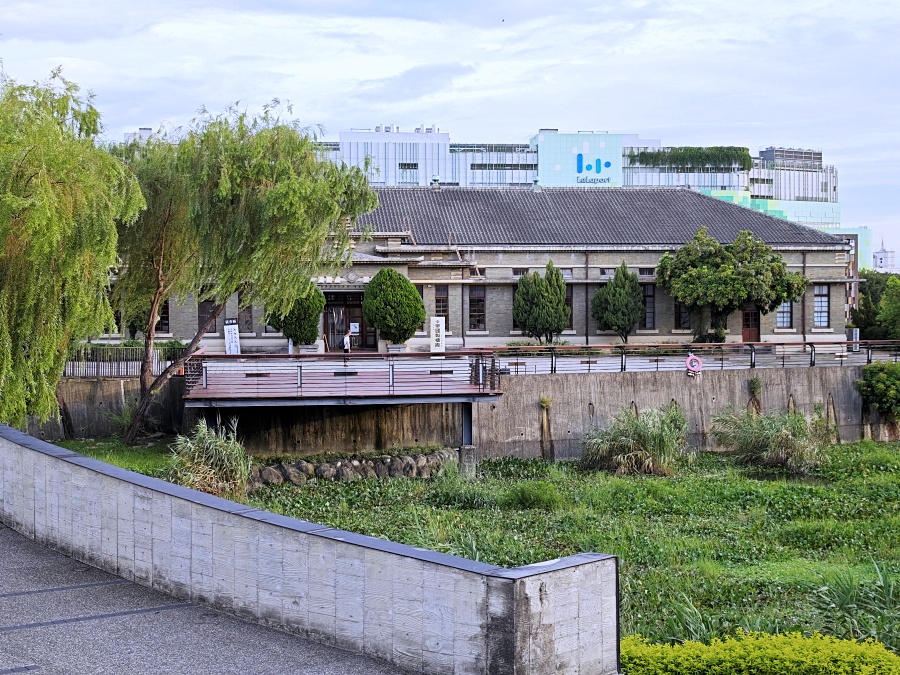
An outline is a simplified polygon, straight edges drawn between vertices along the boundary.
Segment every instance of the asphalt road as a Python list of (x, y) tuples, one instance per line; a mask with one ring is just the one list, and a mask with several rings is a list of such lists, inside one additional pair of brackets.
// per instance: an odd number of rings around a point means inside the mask
[(203, 606), (186, 603), (95, 569), (44, 547), (0, 524), (0, 675), (33, 672), (37, 675), (124, 674), (208, 674), (391, 675), (403, 672), (390, 665), (236, 619)]

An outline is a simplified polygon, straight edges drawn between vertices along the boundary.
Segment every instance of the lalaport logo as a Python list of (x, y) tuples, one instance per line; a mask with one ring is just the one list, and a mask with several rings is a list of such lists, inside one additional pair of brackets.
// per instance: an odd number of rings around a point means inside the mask
[[(581, 174), (585, 172), (593, 172), (600, 174), (603, 168), (609, 168), (613, 165), (609, 161), (603, 162), (599, 157), (591, 163), (584, 164), (584, 155), (580, 152), (576, 157), (576, 163), (577, 173)], [(605, 177), (585, 176), (583, 177), (576, 177), (576, 182), (581, 183), (600, 184), (607, 183), (611, 183), (611, 177)]]

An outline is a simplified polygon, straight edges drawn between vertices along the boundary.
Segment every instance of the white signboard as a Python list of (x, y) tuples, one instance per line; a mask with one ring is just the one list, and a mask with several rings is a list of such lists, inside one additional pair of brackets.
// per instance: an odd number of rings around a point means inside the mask
[(236, 318), (226, 318), (224, 322), (224, 330), (226, 354), (233, 354), (237, 355), (241, 354), (239, 338), (239, 332)]
[(350, 328), (351, 334), (358, 334), (360, 329), (360, 325), (359, 323), (351, 322), (350, 324)]
[(445, 317), (431, 317), (430, 322), (430, 352), (445, 352)]

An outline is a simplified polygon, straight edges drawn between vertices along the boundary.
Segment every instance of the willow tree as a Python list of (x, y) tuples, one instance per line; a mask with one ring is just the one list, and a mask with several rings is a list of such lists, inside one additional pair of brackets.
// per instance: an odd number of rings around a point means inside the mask
[[(181, 137), (152, 139), (148, 143), (118, 150), (136, 174), (149, 204), (136, 228), (124, 228), (120, 241), (121, 276), (115, 294), (124, 312), (146, 317), (144, 361), (141, 378), (141, 398), (125, 440), (135, 440), (157, 391), (174, 375), (222, 311), (228, 298), (239, 291), (242, 303), (264, 305), (268, 314), (288, 315), (295, 301), (313, 291), (311, 277), (346, 266), (350, 249), (348, 223), (377, 206), (377, 199), (361, 170), (320, 159), (315, 139), (298, 123), (281, 119), (271, 107), (256, 116), (232, 109), (218, 115), (203, 114)], [(186, 355), (170, 364), (161, 374), (153, 378), (151, 366), (159, 304), (170, 296), (183, 300), (188, 296), (213, 302), (214, 309), (189, 343)]]
[(114, 323), (107, 297), (110, 269), (116, 258), (116, 222), (130, 223), (143, 204), (134, 176), (120, 163), (95, 145), (101, 119), (89, 96), (81, 96), (78, 87), (55, 71), (45, 83), (21, 85), (5, 77), (0, 82), (0, 334), (0, 421), (20, 426), (30, 414), (45, 420), (58, 410), (56, 390), (71, 346), (81, 339), (104, 331)]

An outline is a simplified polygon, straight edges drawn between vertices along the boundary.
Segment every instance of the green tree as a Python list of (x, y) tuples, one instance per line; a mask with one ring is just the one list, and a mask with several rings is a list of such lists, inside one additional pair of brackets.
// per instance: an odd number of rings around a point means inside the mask
[(520, 277), (513, 305), (513, 314), (516, 324), (524, 334), (541, 342), (552, 344), (555, 338), (568, 327), (570, 309), (565, 305), (566, 287), (560, 270), (550, 260), (547, 264), (544, 277), (535, 272)]
[(593, 297), (591, 306), (592, 314), (599, 324), (600, 330), (612, 330), (627, 344), (629, 334), (644, 314), (643, 295), (637, 275), (633, 273), (629, 273), (624, 260), (610, 282), (598, 288)]
[(741, 309), (754, 305), (763, 314), (769, 313), (786, 301), (797, 301), (810, 281), (801, 274), (787, 271), (785, 261), (761, 240), (755, 239), (750, 231), (741, 231), (732, 244), (722, 245), (708, 234), (706, 228), (701, 228), (695, 236), (674, 254), (665, 253), (657, 267), (658, 284), (691, 312), (695, 341), (710, 341), (710, 327), (722, 337), (728, 316)]
[(413, 284), (403, 275), (391, 268), (382, 268), (366, 287), (362, 306), (362, 310), (365, 321), (378, 329), (382, 338), (396, 344), (405, 343), (425, 322), (426, 314), (421, 297)]
[(56, 391), (68, 354), (76, 342), (115, 325), (107, 298), (110, 268), (115, 262), (117, 220), (128, 225), (143, 205), (135, 178), (122, 164), (99, 149), (95, 143), (101, 121), (90, 96), (82, 97), (77, 86), (63, 78), (57, 69), (44, 83), (23, 86), (4, 76), (0, 80), (0, 241), (4, 242), (0, 254), (0, 421), (20, 426), (30, 414), (45, 420), (58, 410)]
[(900, 339), (900, 277), (893, 276), (887, 282), (886, 288), (881, 297), (877, 317), (877, 324), (881, 326), (885, 330), (887, 339)]
[(326, 304), (326, 299), (321, 290), (316, 287), (312, 287), (307, 295), (297, 299), (290, 311), (285, 316), (275, 315), (269, 316), (268, 323), (274, 328), (282, 332), (284, 336), (292, 340), (297, 344), (308, 345), (314, 344), (318, 337), (320, 318)]
[(183, 364), (187, 354), (154, 378), (150, 367), (159, 303), (170, 296), (211, 300), (215, 308), (187, 346), (189, 354), (223, 310), (228, 298), (239, 291), (243, 303), (263, 304), (270, 315), (288, 316), (295, 302), (313, 291), (311, 277), (348, 265), (350, 240), (346, 223), (377, 207), (377, 197), (360, 169), (320, 160), (315, 141), (298, 123), (281, 119), (276, 103), (257, 116), (233, 109), (217, 115), (203, 113), (183, 136), (158, 138), (146, 143), (116, 149), (136, 173), (150, 205), (135, 236), (120, 237), (119, 255), (122, 262), (119, 300), (125, 313), (146, 309), (145, 362), (142, 368), (140, 403), (125, 439), (133, 442), (156, 394)]
[(860, 329), (860, 339), (867, 340), (874, 340), (887, 339), (888, 330), (877, 320), (882, 297), (891, 278), (898, 278), (895, 274), (870, 270), (860, 270), (859, 275), (863, 282), (860, 288), (858, 307), (851, 309), (851, 320), (854, 326)]

